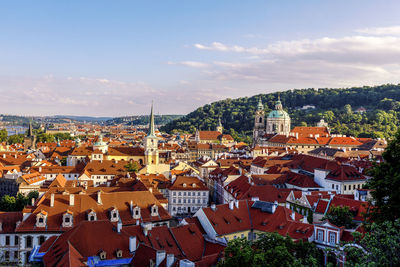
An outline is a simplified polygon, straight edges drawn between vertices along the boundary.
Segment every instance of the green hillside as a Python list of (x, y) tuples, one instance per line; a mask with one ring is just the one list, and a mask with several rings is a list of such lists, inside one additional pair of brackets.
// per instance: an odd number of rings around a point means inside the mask
[[(358, 87), (342, 89), (314, 89), (290, 90), (279, 93), (284, 108), (290, 114), (292, 121), (292, 126), (314, 126), (321, 118), (329, 123), (332, 133), (344, 134), (358, 137), (391, 138), (399, 127), (400, 111), (400, 85), (387, 84), (373, 87)], [(228, 99), (205, 105), (186, 115), (163, 126), (160, 130), (168, 132), (185, 132), (194, 133), (196, 129), (206, 130), (215, 128), (220, 117), (226, 132), (231, 134), (235, 139), (249, 141), (252, 133), (254, 113), (260, 96), (264, 104), (266, 114), (274, 108), (274, 103), (278, 97), (278, 93), (270, 93), (235, 99)], [(354, 112), (360, 107), (364, 107), (368, 111), (362, 114)], [(307, 105), (313, 105), (316, 109), (301, 110), (300, 108)]]

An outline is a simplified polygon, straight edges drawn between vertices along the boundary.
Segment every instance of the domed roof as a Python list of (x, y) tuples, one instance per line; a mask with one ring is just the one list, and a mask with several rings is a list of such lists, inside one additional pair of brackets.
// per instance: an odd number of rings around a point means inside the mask
[(271, 111), (268, 116), (268, 118), (277, 118), (290, 119), (290, 118), (289, 114), (285, 111), (284, 112), (282, 104), (279, 97), (278, 100), (275, 105), (275, 110)]
[(281, 118), (290, 119), (290, 117), (288, 113), (283, 110), (274, 110), (269, 113), (268, 118)]

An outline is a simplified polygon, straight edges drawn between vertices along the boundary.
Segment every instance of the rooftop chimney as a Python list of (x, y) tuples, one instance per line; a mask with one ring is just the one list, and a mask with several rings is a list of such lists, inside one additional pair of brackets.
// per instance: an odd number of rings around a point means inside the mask
[(74, 194), (70, 194), (69, 197), (69, 204), (70, 206), (74, 206)]
[(129, 251), (132, 253), (136, 251), (136, 236), (130, 236), (129, 239)]
[(50, 203), (50, 207), (54, 207), (54, 193), (51, 194)]
[(229, 202), (229, 209), (232, 210), (233, 210), (234, 206), (234, 202), (235, 201), (231, 200)]
[(122, 223), (120, 219), (117, 224), (117, 232), (120, 233), (122, 228)]
[(211, 209), (212, 211), (216, 211), (216, 206), (213, 202), (213, 204), (211, 204)]
[(97, 192), (97, 202), (100, 206), (102, 204), (101, 197), (101, 190)]
[(235, 207), (238, 208), (239, 208), (239, 200), (235, 200)]
[(156, 252), (156, 266), (159, 266), (161, 263), (165, 258), (166, 254), (165, 250), (160, 250)]
[(272, 213), (275, 213), (276, 209), (278, 205), (278, 202), (276, 201), (275, 200), (272, 206), (272, 211), (271, 209)]
[(166, 267), (171, 267), (173, 264), (175, 260), (174, 254), (167, 254)]

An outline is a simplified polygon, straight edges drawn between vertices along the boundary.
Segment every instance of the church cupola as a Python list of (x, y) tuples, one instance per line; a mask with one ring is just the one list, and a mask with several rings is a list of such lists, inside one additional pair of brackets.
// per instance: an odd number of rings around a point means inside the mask
[(289, 114), (285, 111), (283, 110), (283, 106), (280, 100), (280, 99), (279, 95), (275, 105), (275, 110), (272, 111), (268, 114), (266, 126), (266, 132), (269, 134), (278, 134), (285, 135), (289, 134), (290, 130), (291, 120)]

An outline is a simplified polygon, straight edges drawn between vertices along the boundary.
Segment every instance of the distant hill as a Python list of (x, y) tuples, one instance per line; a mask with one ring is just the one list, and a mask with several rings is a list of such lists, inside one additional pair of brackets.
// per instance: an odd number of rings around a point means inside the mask
[[(106, 121), (106, 124), (110, 125), (115, 124), (136, 125), (147, 125), (149, 122), (149, 115), (141, 115), (139, 116), (130, 116), (113, 118)], [(157, 125), (164, 125), (174, 120), (181, 118), (184, 115), (155, 115), (154, 117), (156, 126)]]
[[(387, 84), (373, 87), (357, 87), (341, 89), (329, 89), (325, 88), (317, 89), (296, 89), (279, 93), (284, 108), (290, 114), (292, 121), (292, 127), (303, 125), (314, 126), (321, 118), (327, 121), (333, 133), (337, 133), (359, 137), (380, 137), (391, 138), (399, 126), (400, 102), (400, 85)], [(225, 130), (238, 140), (249, 140), (252, 133), (255, 110), (260, 96), (264, 105), (266, 114), (274, 108), (274, 104), (278, 97), (278, 92), (234, 99), (228, 99), (205, 105), (188, 114), (165, 125), (161, 130), (168, 132), (187, 132), (194, 133), (196, 129), (206, 130), (215, 128), (218, 122), (218, 118), (221, 118)], [(364, 107), (367, 111), (361, 114), (356, 112), (359, 107)], [(310, 109), (305, 109), (307, 105)]]
[(55, 115), (54, 118), (63, 119), (71, 119), (71, 120), (83, 122), (83, 121), (90, 122), (104, 122), (108, 120), (112, 119), (112, 117), (99, 117), (81, 116), (77, 116), (59, 115)]

